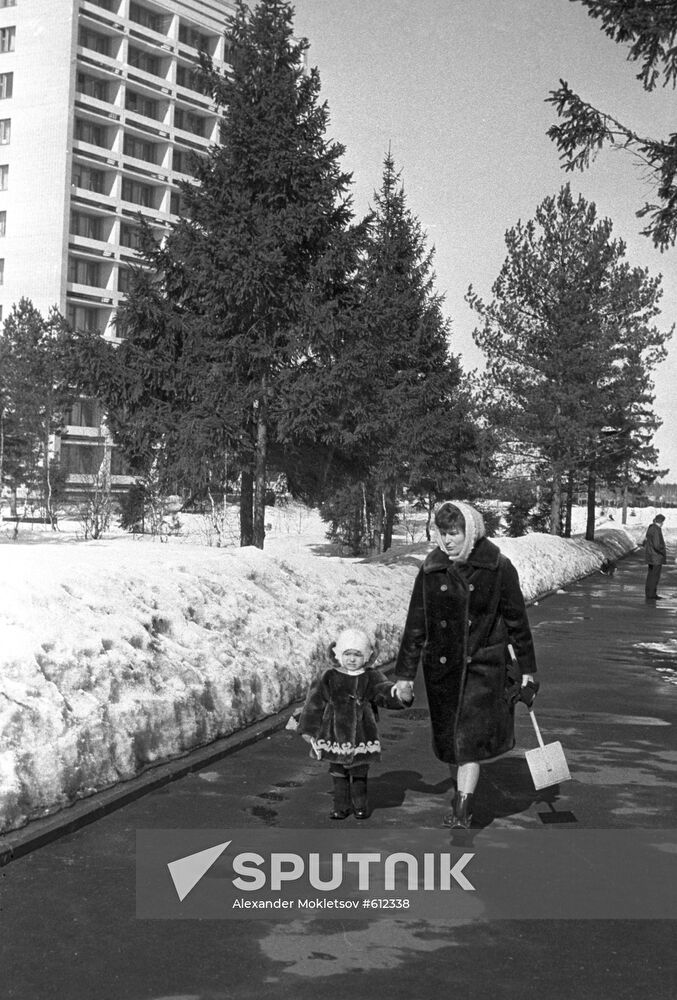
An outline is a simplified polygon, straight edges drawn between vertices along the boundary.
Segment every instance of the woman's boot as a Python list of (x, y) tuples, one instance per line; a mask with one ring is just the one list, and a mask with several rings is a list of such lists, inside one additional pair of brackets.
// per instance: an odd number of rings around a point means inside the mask
[(470, 793), (457, 791), (454, 796), (452, 804), (452, 810), (443, 816), (443, 825), (456, 829), (469, 829), (472, 821), (472, 807), (474, 794)]
[(369, 815), (369, 808), (367, 794), (367, 776), (358, 776), (352, 775), (352, 801), (354, 814), (356, 819), (361, 820), (367, 819)]
[(333, 781), (333, 809), (330, 815), (330, 819), (335, 820), (342, 820), (348, 817), (352, 811), (350, 792), (350, 780), (348, 776), (344, 776), (332, 775)]

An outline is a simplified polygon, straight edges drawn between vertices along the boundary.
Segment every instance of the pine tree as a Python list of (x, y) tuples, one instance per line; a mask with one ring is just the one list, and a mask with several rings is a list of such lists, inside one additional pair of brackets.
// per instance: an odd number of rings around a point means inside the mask
[[(660, 295), (660, 279), (650, 279), (646, 271), (626, 265), (624, 243), (613, 239), (610, 220), (597, 220), (595, 205), (573, 197), (567, 184), (556, 197), (546, 198), (528, 223), (519, 223), (506, 234), (507, 256), (493, 290), (493, 301), (486, 306), (470, 288), (468, 299), (484, 323), (473, 335), (487, 356), (489, 384), (495, 395), (495, 418), (528, 450), (547, 458), (551, 493), (551, 532), (558, 533), (565, 480), (582, 476), (593, 481), (603, 466), (608, 477), (611, 458), (617, 469), (630, 454), (632, 432), (651, 409), (651, 371), (664, 355), (663, 345), (668, 336), (651, 325)], [(627, 427), (626, 444), (612, 453), (602, 432)]]
[[(566, 171), (585, 170), (602, 148), (608, 146), (631, 152), (653, 180), (658, 203), (647, 202), (637, 213), (638, 217), (650, 219), (643, 232), (663, 251), (674, 244), (677, 237), (677, 134), (673, 133), (664, 139), (646, 136), (584, 100), (570, 88), (566, 81), (560, 80), (559, 88), (551, 92), (548, 101), (554, 105), (561, 121), (549, 129), (548, 135), (556, 144)], [(641, 64), (637, 77), (646, 91), (656, 88), (662, 73), (664, 86), (677, 84), (677, 5), (673, 2), (654, 2), (650, 0), (576, 0), (583, 4), (592, 18), (600, 20), (605, 33), (616, 42), (630, 45), (628, 59)]]
[(205, 54), (201, 56), (200, 81), (220, 111), (220, 140), (195, 166), (195, 183), (183, 185), (182, 215), (160, 247), (146, 243), (144, 261), (151, 274), (138, 275), (121, 318), (125, 340), (111, 364), (110, 388), (104, 390), (113, 429), (131, 458), (160, 457), (166, 470), (203, 486), (219, 474), (228, 451), (242, 474), (241, 542), (263, 546), (265, 489), (269, 446), (278, 439), (277, 418), (293, 423), (296, 410), (291, 374), (314, 352), (325, 331), (307, 321), (341, 270), (344, 251), (350, 257), (350, 177), (339, 169), (343, 146), (324, 137), (329, 118), (326, 104), (319, 103), (319, 72), (303, 67), (308, 41), (293, 39), (292, 6), (281, 0), (262, 0), (252, 12), (243, 0), (238, 0), (225, 37), (232, 69), (220, 74)]

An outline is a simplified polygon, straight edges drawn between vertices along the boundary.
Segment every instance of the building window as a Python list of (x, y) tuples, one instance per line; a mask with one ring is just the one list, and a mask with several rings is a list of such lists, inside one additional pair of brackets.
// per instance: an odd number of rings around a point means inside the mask
[(92, 216), (78, 212), (72, 212), (71, 217), (70, 228), (71, 234), (95, 240), (102, 240), (102, 232), (103, 228), (102, 219), (97, 216)]
[[(99, 312), (94, 308), (71, 305), (67, 306), (67, 320), (73, 329), (96, 333), (101, 333), (101, 324), (99, 318)], [(86, 402), (94, 405), (94, 401), (81, 401), (73, 407), (68, 423), (81, 426), (98, 426), (98, 409), (96, 418), (92, 417), (92, 423), (88, 422), (82, 414), (80, 409), (75, 420), (75, 408), (84, 406)]]
[(94, 4), (110, 12), (117, 13), (118, 9), (118, 0), (89, 0)]
[(125, 105), (126, 109), (156, 120), (161, 120), (162, 116), (160, 110), (160, 105), (158, 101), (147, 97), (135, 91), (127, 90), (125, 96)]
[(182, 201), (181, 193), (177, 191), (172, 191), (170, 197), (170, 213), (177, 216), (181, 214), (183, 206)]
[(0, 0), (0, 9), (10, 7), (16, 6), (16, 0)]
[(126, 134), (123, 141), (123, 151), (125, 155), (129, 156), (152, 163), (157, 163), (156, 151), (157, 147), (154, 143)]
[(15, 40), (16, 28), (13, 26), (9, 27), (0, 28), (0, 53), (5, 53), (14, 51), (15, 47)]
[(131, 1), (129, 9), (129, 18), (136, 23), (158, 33), (163, 33), (163, 17), (157, 13), (144, 7), (137, 3)]
[[(101, 410), (97, 400), (89, 398), (82, 398), (73, 404), (67, 417), (67, 425), (79, 427), (99, 427), (101, 422)], [(75, 312), (96, 314), (96, 310), (77, 307), (69, 307), (69, 323), (71, 309)], [(93, 327), (85, 327), (86, 330), (93, 330)]]
[(118, 272), (118, 291), (124, 294), (128, 292), (132, 283), (134, 272), (129, 268), (125, 267), (121, 267)]
[(209, 40), (208, 36), (200, 32), (198, 29), (183, 23), (179, 25), (179, 41), (182, 43), (197, 49), (207, 50), (209, 44)]
[(73, 184), (78, 187), (97, 193), (103, 193), (104, 189), (105, 175), (103, 171), (95, 170), (76, 162), (73, 172)]
[(75, 124), (75, 136), (76, 140), (85, 142), (102, 147), (107, 147), (107, 130), (101, 125), (81, 119), (76, 119)]
[(108, 56), (110, 48), (110, 40), (108, 36), (101, 34), (81, 25), (79, 32), (78, 43), (81, 47), (90, 49), (100, 54)]
[(9, 165), (0, 165), (0, 191), (6, 191), (8, 188), (8, 183)]
[(188, 173), (188, 153), (174, 148), (172, 156), (172, 166), (175, 172)]
[(6, 234), (6, 220), (7, 212), (4, 210), (0, 212), (0, 237), (4, 237)]
[(158, 56), (153, 55), (133, 46), (129, 46), (128, 53), (128, 65), (141, 70), (149, 74), (159, 76), (160, 74), (160, 60)]
[(153, 207), (154, 195), (154, 191), (153, 187), (127, 178), (123, 178), (122, 183), (122, 200), (141, 205), (145, 207)]
[(4, 269), (5, 261), (4, 259), (0, 259), (0, 285), (4, 285)]
[(100, 470), (105, 457), (106, 450), (103, 446), (78, 444), (62, 441), (60, 456), (60, 467), (67, 473), (73, 475), (96, 475)]
[(0, 145), (5, 145), (10, 143), (11, 129), (11, 119), (0, 120)]
[(74, 283), (91, 286), (101, 287), (101, 268), (100, 263), (78, 258), (70, 257), (68, 264), (68, 281)]
[(120, 231), (120, 245), (136, 250), (140, 248), (141, 242), (141, 231), (138, 227), (127, 224), (122, 224)]
[(7, 99), (12, 97), (13, 89), (13, 73), (4, 73), (0, 74), (0, 99)]
[(108, 102), (108, 86), (107, 82), (96, 77), (81, 72), (77, 73), (77, 90), (81, 93), (104, 102)]
[(204, 137), (206, 120), (202, 117), (176, 106), (174, 114), (174, 126), (184, 131), (188, 131), (200, 137)]
[(129, 475), (129, 466), (124, 456), (121, 452), (119, 448), (113, 447), (111, 454), (111, 476)]
[(176, 70), (176, 81), (178, 85), (187, 88), (191, 88), (193, 84), (193, 67), (190, 67), (178, 64)]

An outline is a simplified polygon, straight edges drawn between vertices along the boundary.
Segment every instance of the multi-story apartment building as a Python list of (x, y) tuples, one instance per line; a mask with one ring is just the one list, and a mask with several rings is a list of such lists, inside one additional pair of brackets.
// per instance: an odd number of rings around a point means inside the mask
[[(158, 232), (179, 212), (178, 180), (188, 178), (190, 152), (200, 154), (218, 137), (218, 120), (210, 99), (197, 90), (192, 74), (199, 49), (208, 51), (219, 68), (225, 64), (223, 28), (234, 7), (226, 0), (0, 0), (0, 318), (5, 318), (12, 305), (25, 295), (45, 314), (55, 304), (74, 326), (115, 339), (115, 312), (125, 294), (130, 268), (137, 256), (139, 212)], [(74, 485), (85, 480), (100, 467), (105, 438), (96, 401), (84, 400), (74, 408), (60, 444), (62, 464)], [(122, 471), (113, 451), (113, 475)]]

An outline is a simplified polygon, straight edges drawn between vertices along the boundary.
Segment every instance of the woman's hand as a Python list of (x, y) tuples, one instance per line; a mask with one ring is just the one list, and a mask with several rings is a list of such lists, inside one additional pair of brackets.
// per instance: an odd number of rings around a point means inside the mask
[(522, 678), (522, 682), (518, 698), (518, 700), (524, 703), (528, 708), (532, 707), (541, 684), (530, 674), (525, 674)]

